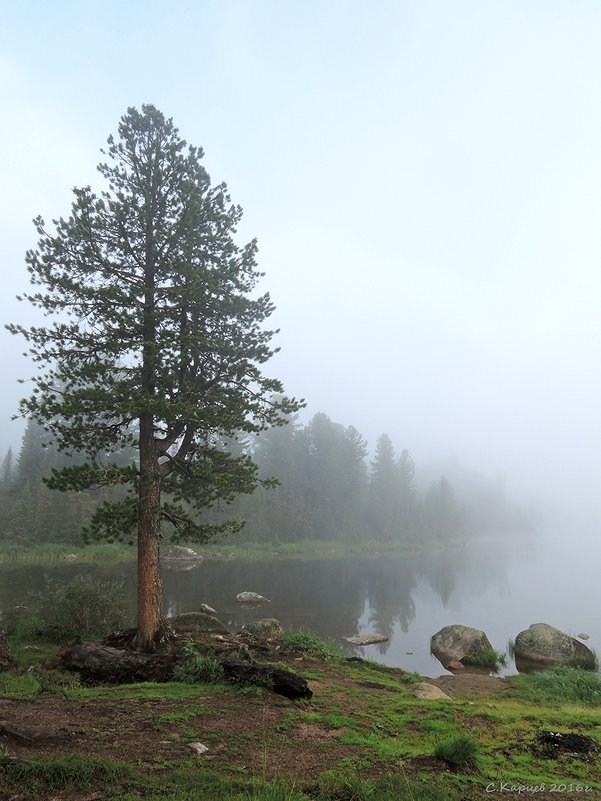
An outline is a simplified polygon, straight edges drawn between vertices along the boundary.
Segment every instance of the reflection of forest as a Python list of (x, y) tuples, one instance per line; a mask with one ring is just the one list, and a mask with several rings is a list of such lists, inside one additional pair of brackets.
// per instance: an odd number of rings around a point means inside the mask
[[(251, 620), (263, 617), (277, 617), (285, 627), (307, 627), (324, 637), (336, 639), (364, 631), (375, 631), (391, 637), (398, 631), (408, 632), (416, 616), (415, 593), (425, 583), (430, 586), (445, 608), (454, 593), (469, 596), (469, 604), (493, 585), (503, 589), (507, 586), (507, 553), (500, 549), (467, 549), (420, 555), (314, 560), (276, 560), (254, 561), (207, 559), (192, 570), (181, 572), (164, 568), (165, 611), (169, 615), (195, 610), (204, 602), (214, 607), (225, 624), (237, 631)], [(71, 565), (55, 569), (33, 568), (4, 569), (0, 586), (0, 606), (5, 607), (22, 601), (28, 591), (43, 591), (47, 579), (64, 584), (79, 573), (91, 574), (95, 578), (123, 580), (132, 614), (135, 607), (135, 565), (110, 568), (85, 568)], [(254, 608), (241, 608), (235, 601), (237, 593), (245, 590), (255, 591), (271, 599), (271, 604)], [(388, 643), (378, 648), (381, 653), (386, 653)]]

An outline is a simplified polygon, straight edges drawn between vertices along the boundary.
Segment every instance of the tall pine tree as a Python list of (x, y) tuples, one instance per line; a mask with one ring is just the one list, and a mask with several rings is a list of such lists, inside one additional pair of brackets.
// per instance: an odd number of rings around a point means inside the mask
[[(89, 532), (92, 537), (127, 538), (138, 532), (138, 649), (153, 649), (165, 631), (159, 556), (161, 518), (170, 521), (177, 536), (204, 540), (216, 532), (240, 526), (235, 520), (213, 525), (202, 521), (201, 512), (221, 498), (232, 499), (236, 493), (251, 493), (258, 483), (257, 467), (247, 455), (235, 456), (223, 451), (218, 443), (241, 432), (254, 432), (281, 422), (300, 406), (296, 401), (272, 394), (284, 392), (280, 381), (263, 376), (261, 367), (275, 352), (269, 344), (274, 332), (262, 327), (274, 308), (268, 295), (254, 295), (258, 277), (255, 240), (240, 248), (233, 239), (242, 211), (231, 202), (224, 184), (213, 186), (201, 163), (202, 150), (186, 146), (173, 124), (151, 105), (130, 109), (120, 122), (117, 139), (108, 138), (107, 162), (98, 166), (105, 183), (99, 195), (89, 187), (76, 189), (70, 216), (55, 221), (51, 232), (38, 217), (39, 244), (26, 255), (32, 282), (39, 290), (25, 297), (55, 320), (49, 326), (26, 328), (14, 324), (9, 329), (27, 338), (32, 358), (46, 369), (34, 378), (34, 394), (21, 402), (21, 412), (46, 427), (62, 449), (87, 455), (85, 463), (56, 469), (48, 486), (64, 490), (121, 485), (127, 489), (122, 501), (102, 504), (94, 513)], [(98, 456), (132, 446), (138, 454), (138, 461), (125, 466)]]

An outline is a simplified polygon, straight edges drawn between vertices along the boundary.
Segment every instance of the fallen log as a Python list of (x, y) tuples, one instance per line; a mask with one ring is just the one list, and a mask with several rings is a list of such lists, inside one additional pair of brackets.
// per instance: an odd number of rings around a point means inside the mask
[(61, 648), (59, 652), (59, 661), (65, 669), (79, 673), (83, 682), (89, 684), (107, 683), (112, 684), (127, 684), (143, 682), (164, 682), (171, 681), (176, 667), (184, 661), (184, 657), (171, 654), (147, 654), (96, 644), (83, 644), (75, 642)]
[[(168, 682), (172, 680), (176, 668), (184, 663), (186, 657), (182, 655), (168, 654), (146, 654), (99, 644), (85, 644), (74, 642), (63, 647), (59, 652), (59, 661), (65, 669), (79, 673), (83, 682), (89, 684), (128, 684), (142, 682)], [(222, 658), (216, 660), (223, 668), (227, 680), (237, 682), (268, 685), (275, 692), (291, 699), (309, 699), (313, 696), (305, 679), (295, 673), (289, 672), (273, 665), (252, 663), (234, 659)]]
[(291, 699), (304, 699), (309, 700), (312, 696), (312, 692), (309, 688), (305, 679), (297, 674), (272, 665), (261, 664), (231, 659), (218, 659), (224, 670), (227, 679), (239, 682), (264, 683), (275, 692)]

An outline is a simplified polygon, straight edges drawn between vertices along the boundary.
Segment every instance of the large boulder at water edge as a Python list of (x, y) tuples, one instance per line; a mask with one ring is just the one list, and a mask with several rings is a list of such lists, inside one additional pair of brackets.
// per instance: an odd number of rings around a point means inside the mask
[(279, 621), (273, 618), (267, 618), (251, 622), (244, 627), (243, 631), (248, 634), (260, 639), (282, 639), (285, 634), (284, 630)]
[(593, 652), (585, 645), (569, 635), (547, 624), (538, 623), (519, 633), (516, 637), (513, 650), (516, 657), (544, 664), (562, 664), (580, 667), (590, 668), (594, 666), (595, 658)]
[(168, 622), (177, 633), (202, 633), (231, 634), (229, 629), (215, 617), (201, 612), (189, 612), (168, 618)]
[(453, 661), (460, 662), (478, 662), (481, 654), (493, 651), (492, 645), (483, 631), (461, 625), (451, 625), (444, 628), (431, 637), (431, 650), (435, 657), (442, 663), (445, 668)]

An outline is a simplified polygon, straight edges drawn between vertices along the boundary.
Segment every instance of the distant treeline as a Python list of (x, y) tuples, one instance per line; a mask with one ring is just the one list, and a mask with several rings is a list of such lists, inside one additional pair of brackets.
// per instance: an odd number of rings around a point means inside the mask
[[(213, 520), (241, 518), (247, 521), (241, 532), (231, 536), (236, 543), (246, 540), (274, 543), (310, 540), (359, 542), (363, 541), (429, 543), (483, 536), (522, 534), (529, 526), (529, 518), (509, 506), (501, 482), (491, 482), (481, 478), (461, 488), (462, 497), (458, 498), (449, 478), (441, 474), (424, 487), (417, 481), (415, 464), (406, 448), (397, 453), (389, 436), (384, 433), (378, 438), (372, 460), (368, 460), (368, 444), (356, 428), (333, 422), (325, 413), (317, 413), (306, 426), (291, 418), (288, 425), (267, 430), (252, 440), (223, 444), (228, 451), (249, 453), (259, 466), (262, 478), (276, 476), (281, 484), (275, 488), (258, 488), (251, 496), (240, 496), (231, 503), (218, 503), (205, 514)], [(48, 489), (41, 480), (53, 469), (75, 461), (45, 442), (45, 431), (29, 420), (17, 458), (8, 450), (0, 468), (0, 535), (6, 544), (21, 546), (44, 543), (79, 544), (82, 530), (96, 504), (111, 499), (111, 491), (61, 492)], [(106, 455), (103, 459), (127, 465), (136, 458), (133, 452)], [(171, 533), (167, 525), (163, 531), (167, 539)]]

